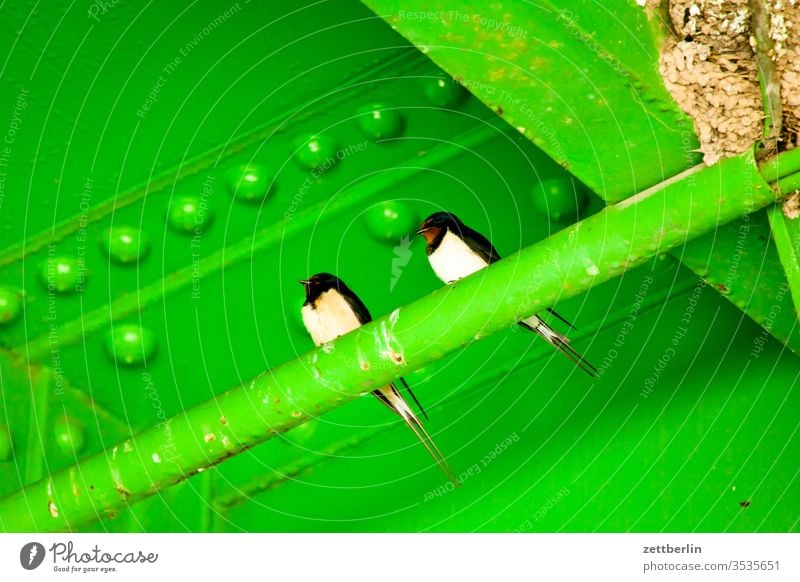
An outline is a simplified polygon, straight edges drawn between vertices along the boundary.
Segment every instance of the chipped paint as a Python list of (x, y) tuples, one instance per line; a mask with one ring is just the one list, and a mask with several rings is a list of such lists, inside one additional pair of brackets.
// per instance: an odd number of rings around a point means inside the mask
[(208, 433), (204, 435), (204, 441), (207, 443), (214, 441), (216, 438), (216, 436), (212, 433)]
[(153, 453), (152, 455), (152, 459), (154, 463), (159, 464), (161, 463), (161, 460), (159, 455), (157, 454), (159, 453)]
[(59, 516), (59, 512), (56, 505), (53, 500), (49, 500), (48, 504), (48, 508), (50, 515), (54, 518), (58, 518)]
[(403, 354), (394, 335), (394, 328), (399, 320), (400, 310), (399, 308), (392, 312), (387, 320), (382, 320), (379, 324), (379, 333), (375, 335), (376, 343), (379, 349), (379, 355), (385, 360), (389, 360), (398, 365), (402, 365), (406, 362)]
[(358, 344), (356, 348), (356, 358), (359, 364), (359, 368), (364, 371), (368, 371), (371, 367), (370, 363), (365, 357), (360, 344)]
[(125, 441), (123, 444), (123, 452), (128, 453), (133, 452), (134, 448), (131, 442), (132, 441)]
[(227, 435), (223, 435), (222, 439), (221, 440), (223, 446), (227, 449), (231, 448), (231, 442)]

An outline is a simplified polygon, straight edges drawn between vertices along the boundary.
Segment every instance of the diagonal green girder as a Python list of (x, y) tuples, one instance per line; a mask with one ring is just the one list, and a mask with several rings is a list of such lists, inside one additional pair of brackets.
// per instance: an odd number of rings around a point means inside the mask
[[(698, 142), (692, 121), (678, 107), (664, 85), (659, 72), (659, 49), (667, 30), (664, 13), (641, 7), (631, 0), (600, 2), (593, 0), (521, 2), (505, 1), (485, 3), (468, 0), (361, 0), (534, 143), (608, 202), (614, 202), (681, 172), (699, 161)], [(723, 226), (720, 236), (710, 235), (683, 247), (675, 255), (752, 318), (793, 350), (800, 353), (795, 314), (788, 309), (773, 315), (774, 293), (788, 282), (772, 243), (758, 238), (763, 228), (746, 239), (751, 248), (731, 259), (739, 232), (736, 226)], [(764, 177), (771, 183), (777, 176), (778, 162), (765, 162)], [(789, 151), (783, 157), (783, 171), (798, 164)], [(735, 285), (728, 285), (731, 270), (736, 271)]]
[(781, 262), (786, 273), (788, 285), (796, 313), (800, 313), (800, 220), (785, 216), (780, 205), (776, 205), (767, 210), (771, 229)]
[(617, 276), (652, 257), (776, 200), (776, 194), (761, 177), (751, 153), (725, 160), (711, 167), (698, 166), (659, 186), (636, 195), (519, 252), (466, 279), (430, 294), (327, 345), (312, 351), (140, 433), (102, 453), (86, 459), (0, 500), (0, 529), (23, 531), (67, 531), (112, 513), (230, 457), (390, 381), (433, 362), (470, 343), (504, 329), (520, 319)]
[(501, 1), (488, 3), (465, 0), (362, 0), (367, 5), (529, 139), (608, 202), (616, 202), (687, 169), (700, 161), (692, 122), (673, 101), (658, 72), (657, 28), (649, 21), (647, 12), (630, 0), (557, 2), (550, 0), (535, 2)]

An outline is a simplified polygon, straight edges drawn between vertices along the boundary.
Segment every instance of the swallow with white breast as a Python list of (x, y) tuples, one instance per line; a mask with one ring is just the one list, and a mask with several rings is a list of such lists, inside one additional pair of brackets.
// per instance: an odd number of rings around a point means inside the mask
[[(464, 224), (456, 215), (446, 212), (438, 212), (429, 216), (416, 233), (423, 236), (427, 244), (427, 254), (430, 264), (438, 278), (446, 284), (452, 283), (488, 266), (501, 258), (498, 252), (484, 236)], [(589, 363), (570, 345), (567, 337), (556, 331), (537, 315), (533, 315), (517, 324), (539, 335), (593, 378), (598, 371)], [(574, 329), (572, 324), (549, 308), (550, 313)]]
[[(326, 273), (320, 273), (300, 282), (305, 288), (306, 300), (302, 307), (302, 318), (305, 326), (315, 344), (319, 346), (329, 342), (371, 321), (371, 316), (367, 308), (355, 293), (339, 277)], [(374, 395), (391, 410), (400, 416), (411, 429), (449, 479), (458, 486), (458, 480), (441, 453), (421, 423), (399, 391), (395, 382), (373, 391)], [(413, 398), (423, 415), (427, 416), (405, 380), (401, 377), (399, 380)]]

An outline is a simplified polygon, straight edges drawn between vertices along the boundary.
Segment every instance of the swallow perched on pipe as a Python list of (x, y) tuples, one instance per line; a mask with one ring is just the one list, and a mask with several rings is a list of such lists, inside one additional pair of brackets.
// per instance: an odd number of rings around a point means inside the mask
[[(315, 344), (319, 346), (331, 341), (371, 321), (371, 315), (362, 301), (340, 278), (328, 273), (319, 273), (306, 280), (299, 281), (305, 288), (306, 300), (302, 307), (302, 318), (305, 326)], [(393, 382), (374, 391), (373, 394), (386, 406), (401, 417), (414, 433), (445, 474), (454, 484), (458, 485), (458, 480), (442, 454), (437, 447)], [(401, 377), (400, 381), (415, 401), (423, 415), (427, 416), (405, 380)]]
[[(426, 241), (428, 259), (435, 273), (445, 284), (449, 284), (488, 266), (501, 258), (498, 252), (484, 236), (464, 224), (456, 215), (446, 212), (438, 212), (429, 216), (417, 231)], [(589, 363), (570, 345), (567, 337), (556, 331), (537, 315), (533, 315), (517, 324), (539, 335), (593, 378), (598, 371)], [(574, 329), (573, 325), (553, 310), (547, 309), (550, 313)]]

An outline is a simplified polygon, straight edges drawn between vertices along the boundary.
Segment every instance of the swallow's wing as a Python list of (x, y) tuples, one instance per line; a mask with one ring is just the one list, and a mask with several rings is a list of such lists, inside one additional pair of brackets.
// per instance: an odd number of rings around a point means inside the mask
[(499, 254), (488, 239), (478, 232), (466, 226), (461, 226), (461, 236), (465, 243), (478, 255), (489, 264), (497, 261), (501, 258)]
[(362, 325), (371, 321), (371, 314), (359, 297), (342, 282), (339, 287), (339, 292), (347, 302)]

